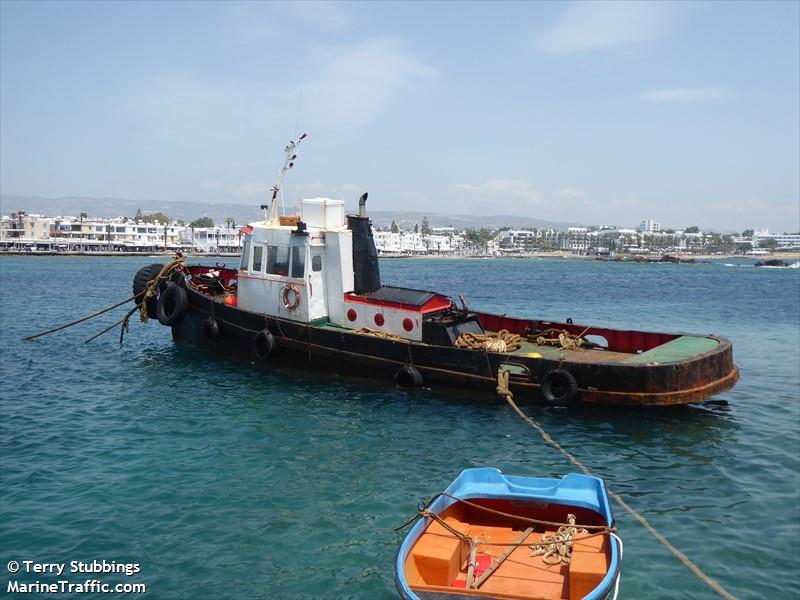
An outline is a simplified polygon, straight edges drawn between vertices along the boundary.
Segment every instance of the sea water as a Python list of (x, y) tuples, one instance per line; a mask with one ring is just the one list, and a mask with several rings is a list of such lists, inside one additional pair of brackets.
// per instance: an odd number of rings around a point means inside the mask
[[(2, 362), (0, 429), (0, 583), (4, 594), (10, 581), (146, 583), (149, 598), (393, 598), (392, 563), (402, 535), (392, 530), (414, 513), (417, 502), (443, 489), (464, 467), (495, 466), (510, 474), (559, 477), (576, 469), (494, 395), (397, 390), (390, 385), (295, 371), (264, 372), (172, 343), (168, 328), (134, 319), (121, 347), (117, 330), (85, 345), (83, 340), (122, 317), (119, 310), (54, 335), (23, 343), (19, 338), (96, 311), (130, 295), (132, 277), (140, 266), (161, 260), (145, 258), (0, 257), (0, 339)], [(671, 265), (561, 260), (382, 260), (383, 282), (463, 295), (474, 309), (597, 326), (720, 334), (731, 338), (742, 379), (735, 389), (702, 404), (668, 409), (558, 408), (524, 405), (526, 411), (712, 578), (741, 598), (796, 598), (800, 574), (800, 271), (733, 267), (722, 264)], [(712, 598), (715, 594), (617, 505), (613, 505), (624, 546), (621, 598)], [(43, 563), (137, 564), (139, 573), (25, 574), (25, 560)], [(22, 573), (9, 574), (10, 561), (19, 564)]]

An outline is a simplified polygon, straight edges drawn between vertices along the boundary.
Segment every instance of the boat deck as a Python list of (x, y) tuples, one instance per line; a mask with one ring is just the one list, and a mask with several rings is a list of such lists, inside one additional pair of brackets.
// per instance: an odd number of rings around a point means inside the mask
[[(563, 359), (576, 363), (616, 363), (648, 365), (682, 361), (691, 359), (716, 349), (719, 344), (719, 340), (709, 337), (684, 335), (649, 350), (638, 354), (595, 348), (584, 348), (580, 350), (563, 349), (559, 347), (548, 345), (540, 345), (523, 339), (519, 349), (508, 355), (532, 358), (541, 358), (553, 360)], [(353, 330), (323, 320), (314, 324), (317, 327), (329, 330), (353, 332)], [(412, 342), (416, 344), (423, 344), (423, 342)]]
[(598, 586), (609, 569), (609, 543), (606, 536), (596, 536), (573, 544), (571, 564), (547, 565), (541, 555), (534, 556), (530, 547), (518, 544), (540, 542), (543, 535), (556, 533), (554, 529), (535, 531), (522, 539), (525, 531), (500, 524), (469, 523), (449, 515), (444, 521), (451, 527), (468, 536), (478, 539), (476, 581), (504, 552), (512, 551), (477, 589), (466, 589), (467, 567), (469, 548), (437, 522), (432, 522), (413, 548), (406, 562), (406, 575), (413, 590), (423, 597), (452, 594), (462, 597), (513, 599), (522, 598), (539, 600), (572, 599), (582, 598)]
[(541, 346), (528, 341), (523, 341), (519, 350), (515, 351), (513, 355), (535, 358), (558, 359), (562, 356), (572, 362), (583, 363), (599, 363), (616, 362), (630, 364), (648, 364), (674, 362), (688, 360), (715, 349), (719, 345), (718, 341), (712, 338), (695, 336), (682, 336), (642, 353), (636, 354), (610, 351), (602, 349), (587, 348), (579, 351), (567, 350), (552, 346)]

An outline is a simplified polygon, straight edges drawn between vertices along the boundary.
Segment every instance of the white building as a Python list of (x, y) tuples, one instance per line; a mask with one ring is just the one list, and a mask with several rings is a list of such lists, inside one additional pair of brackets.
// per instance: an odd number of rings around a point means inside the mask
[(431, 235), (444, 235), (451, 236), (455, 235), (455, 229), (452, 227), (431, 227)]
[(774, 234), (770, 234), (768, 229), (758, 229), (754, 231), (752, 238), (752, 244), (753, 248), (766, 247), (765, 241), (772, 239), (778, 244), (775, 247), (779, 249), (793, 249), (800, 248), (800, 233), (788, 234), (790, 233)]
[(434, 253), (453, 253), (453, 246), (451, 242), (451, 236), (447, 235), (435, 235), (431, 235), (425, 236), (424, 240), (428, 251)]
[(641, 221), (638, 227), (638, 231), (644, 233), (653, 233), (661, 231), (661, 227), (659, 223), (656, 222), (651, 219), (646, 219)]

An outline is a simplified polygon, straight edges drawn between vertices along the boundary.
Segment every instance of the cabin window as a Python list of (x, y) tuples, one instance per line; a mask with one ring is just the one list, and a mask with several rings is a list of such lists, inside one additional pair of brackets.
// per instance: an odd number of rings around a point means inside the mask
[(294, 246), (292, 249), (292, 261), (291, 276), (294, 278), (303, 278), (305, 270), (305, 257), (306, 251), (305, 246)]
[(253, 255), (252, 272), (262, 272), (263, 254), (264, 247), (260, 245), (255, 245), (253, 248)]
[(268, 249), (267, 273), (282, 276), (288, 276), (289, 264), (289, 248), (284, 246), (275, 246), (271, 245), (267, 247)]
[(248, 270), (249, 259), (250, 249), (250, 242), (247, 238), (244, 243), (242, 252), (241, 256), (240, 269), (245, 271)]
[(321, 271), (322, 269), (322, 256), (320, 255), (315, 255), (312, 257), (312, 261), (311, 263), (312, 267), (312, 271), (317, 272)]

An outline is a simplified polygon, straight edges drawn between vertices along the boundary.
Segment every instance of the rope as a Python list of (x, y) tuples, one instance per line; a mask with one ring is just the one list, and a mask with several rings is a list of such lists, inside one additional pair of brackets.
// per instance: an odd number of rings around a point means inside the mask
[[(534, 339), (532, 335), (530, 339), (540, 346), (544, 346), (548, 345), (577, 351), (581, 351), (586, 342), (580, 335), (575, 335), (571, 334), (566, 330), (548, 329), (539, 333)], [(548, 334), (556, 337), (546, 337)]]
[(121, 320), (85, 341), (88, 342), (121, 324), (126, 331), (128, 320), (132, 313), (138, 308), (143, 322), (148, 321), (146, 301), (157, 293), (159, 285), (177, 268), (182, 267), (185, 261), (182, 256), (178, 256), (163, 267), (157, 276), (152, 280), (148, 282), (146, 289), (126, 299), (106, 308), (61, 326), (23, 338), (22, 341), (28, 341), (63, 330), (111, 311), (133, 300), (141, 298), (140, 303)]
[(508, 353), (516, 351), (521, 347), (522, 339), (521, 335), (510, 333), (507, 329), (503, 329), (497, 332), (485, 334), (476, 334), (468, 332), (463, 334), (457, 338), (454, 345), (458, 348), (475, 350), (482, 349), (497, 353)]
[[(706, 574), (683, 553), (675, 547), (642, 516), (629, 505), (617, 494), (609, 490), (608, 494), (627, 512), (660, 542), (676, 558), (710, 588), (721, 597), (727, 600), (736, 600), (736, 597), (729, 592), (715, 580)], [(574, 456), (559, 444), (533, 419), (524, 413), (513, 400), (513, 395), (508, 385), (510, 371), (503, 369), (498, 369), (498, 380), (497, 393), (506, 400), (515, 412), (538, 432), (546, 442), (561, 452), (566, 458), (587, 475), (592, 475), (591, 471)]]
[[(414, 520), (421, 517), (426, 518), (430, 518), (440, 524), (456, 538), (465, 543), (470, 543), (473, 538), (461, 532), (442, 519), (440, 515), (426, 508), (420, 511), (414, 518)], [(539, 542), (514, 543), (504, 542), (478, 541), (479, 544), (485, 546), (520, 546), (537, 547), (541, 546), (546, 547), (553, 543), (544, 539)], [(581, 541), (603, 535), (611, 534), (611, 530), (604, 530), (572, 538), (572, 542)]]
[(408, 343), (408, 340), (397, 335), (387, 332), (382, 331), (374, 330), (364, 327), (354, 330), (354, 333), (387, 339), (396, 341), (400, 341)]
[[(147, 283), (142, 300), (139, 305), (140, 313), (140, 320), (146, 324), (149, 318), (147, 311), (147, 300), (153, 297), (157, 294), (160, 284), (169, 277), (174, 270), (179, 268), (183, 268), (185, 264), (185, 258), (179, 254), (175, 259), (164, 265), (158, 275)], [(125, 317), (123, 327), (127, 330), (127, 322), (129, 315)]]
[(26, 341), (31, 340), (60, 331), (67, 328), (80, 323), (96, 317), (121, 306), (141, 296), (144, 292), (141, 292), (132, 296), (109, 307), (82, 318), (56, 328), (29, 336), (22, 338), (22, 341)]
[[(440, 496), (446, 497), (454, 500), (473, 508), (503, 517), (522, 521), (535, 524), (556, 527), (571, 526), (575, 526), (574, 522), (558, 522), (541, 520), (505, 512), (465, 500), (443, 492), (434, 496), (431, 502)], [(581, 527), (586, 529), (616, 531), (616, 528), (610, 528), (604, 525), (577, 525), (577, 527)]]
[(540, 546), (533, 548), (531, 556), (543, 555), (542, 559), (545, 564), (554, 565), (562, 563), (567, 564), (571, 562), (574, 537), (576, 535), (588, 534), (588, 530), (575, 526), (576, 515), (570, 514), (568, 516), (569, 525), (560, 526), (556, 534), (547, 534), (542, 537), (542, 542), (551, 542), (546, 546)]

